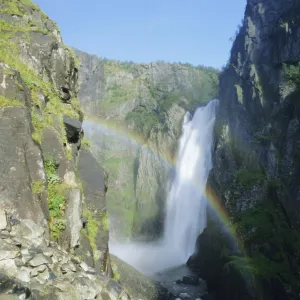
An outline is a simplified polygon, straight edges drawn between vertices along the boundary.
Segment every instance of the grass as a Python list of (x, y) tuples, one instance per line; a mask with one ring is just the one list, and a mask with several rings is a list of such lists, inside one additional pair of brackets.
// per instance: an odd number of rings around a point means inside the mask
[(0, 95), (0, 107), (23, 107), (24, 105), (24, 104), (17, 100), (13, 99), (14, 100), (8, 99)]
[[(65, 115), (78, 118), (79, 117), (78, 108), (79, 110), (78, 100), (74, 99), (71, 105), (64, 105), (59, 97), (59, 93), (51, 83), (44, 80), (31, 68), (19, 58), (19, 50), (16, 44), (12, 40), (17, 32), (26, 33), (28, 30), (24, 27), (19, 27), (9, 24), (2, 20), (0, 22), (0, 29), (5, 32), (1, 35), (0, 45), (1, 49), (0, 54), (0, 60), (4, 62), (11, 67), (19, 71), (24, 82), (31, 92), (31, 102), (34, 107), (32, 110), (32, 122), (34, 130), (33, 138), (37, 143), (41, 144), (43, 129), (47, 126), (53, 126), (53, 119), (50, 114), (57, 116), (60, 123), (61, 128), (64, 128), (63, 117)], [(1, 106), (5, 106), (12, 105), (16, 106), (20, 104), (14, 100), (10, 105), (7, 100), (0, 99)], [(43, 109), (40, 98), (42, 96), (47, 97), (49, 100), (46, 105), (45, 109)], [(35, 108), (39, 108), (41, 113), (37, 115)], [(65, 140), (65, 136), (61, 138)]]
[(107, 232), (109, 229), (109, 221), (108, 214), (106, 213), (104, 213), (101, 218), (101, 222), (103, 230)]
[(38, 181), (36, 182), (32, 182), (32, 190), (33, 194), (39, 194), (43, 192), (44, 190), (44, 183), (42, 181)]
[[(2, 19), (0, 22), (1, 37), (0, 42), (0, 61), (11, 67), (4, 72), (9, 76), (14, 76), (16, 70), (19, 72), (24, 83), (29, 90), (31, 95), (31, 118), (33, 129), (32, 138), (36, 143), (41, 144), (44, 130), (47, 126), (54, 128), (53, 117), (56, 116), (63, 133), (60, 134), (61, 142), (67, 145), (66, 133), (63, 121), (63, 116), (65, 115), (78, 118), (80, 109), (77, 99), (72, 99), (72, 105), (64, 105), (61, 100), (59, 92), (52, 83), (45, 80), (33, 69), (30, 68), (28, 62), (22, 60), (19, 51), (18, 41), (20, 40), (28, 45), (32, 42), (30, 33), (37, 32), (51, 36), (56, 39), (49, 30), (40, 27), (39, 12), (43, 23), (50, 19), (44, 13), (40, 11), (38, 6), (33, 3), (29, 0), (11, 0), (2, 2), (0, 13), (22, 17), (23, 22), (16, 21), (14, 24), (9, 24)], [(66, 203), (66, 195), (70, 187), (62, 182), (56, 173), (58, 165), (53, 158), (48, 157), (44, 159), (44, 165), (47, 179), (48, 201), (50, 216), (49, 225), (52, 239), (57, 240), (60, 236), (66, 225), (66, 221), (64, 216)], [(19, 106), (25, 106), (21, 102), (0, 97), (0, 107)], [(43, 182), (32, 182), (32, 190), (34, 194), (40, 194), (43, 190)], [(72, 50), (66, 47), (64, 49), (69, 53), (70, 63), (76, 65), (78, 62)], [(72, 152), (70, 147), (66, 147), (66, 154), (68, 159), (72, 159)], [(25, 86), (19, 82), (16, 83), (20, 91), (24, 91)], [(32, 17), (32, 10), (38, 11), (35, 18)], [(41, 98), (47, 99), (46, 105), (42, 103)]]
[(56, 173), (58, 165), (54, 159), (49, 157), (44, 160), (44, 164), (48, 185), (48, 202), (50, 214), (50, 231), (52, 240), (57, 240), (60, 236), (66, 225), (66, 221), (64, 215), (65, 210), (66, 206), (66, 194), (69, 188), (66, 184), (62, 183), (60, 179)]
[(90, 210), (86, 209), (83, 212), (83, 216), (87, 218), (87, 237), (94, 252), (97, 250), (96, 239), (98, 232), (100, 224), (93, 216), (93, 215)]

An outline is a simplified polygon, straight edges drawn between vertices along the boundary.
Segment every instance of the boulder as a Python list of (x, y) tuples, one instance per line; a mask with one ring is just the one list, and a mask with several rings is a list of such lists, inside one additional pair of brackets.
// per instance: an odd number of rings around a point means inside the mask
[(83, 134), (82, 131), (82, 123), (77, 119), (66, 116), (64, 116), (63, 119), (63, 121), (66, 127), (67, 138), (69, 143), (78, 143), (79, 140)]

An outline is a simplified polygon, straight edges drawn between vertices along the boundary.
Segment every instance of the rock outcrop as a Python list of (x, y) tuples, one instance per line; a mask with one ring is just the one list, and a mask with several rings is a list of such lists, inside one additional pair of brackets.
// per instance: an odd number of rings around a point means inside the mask
[(130, 238), (143, 235), (154, 238), (162, 231), (162, 224), (166, 194), (167, 179), (172, 168), (183, 117), (187, 109), (192, 111), (198, 106), (207, 102), (217, 96), (218, 79), (216, 70), (202, 67), (195, 67), (185, 64), (172, 64), (161, 62), (157, 62), (149, 64), (136, 64), (103, 59), (75, 50), (77, 56), (80, 62), (79, 83), (80, 87), (79, 98), (81, 106), (90, 122), (85, 122), (84, 126), (87, 138), (91, 141), (92, 151), (108, 172), (110, 180), (110, 184), (108, 192), (108, 209), (111, 219), (111, 233), (119, 239), (124, 236)]
[(44, 238), (44, 230), (29, 219), (17, 223), (10, 219), (6, 219), (6, 227), (3, 226), (0, 232), (0, 299), (23, 300), (27, 299), (36, 300), (49, 300), (62, 299), (66, 300), (97, 299), (114, 299), (130, 300), (124, 289), (114, 280), (108, 277), (103, 273), (96, 272), (78, 257), (70, 254), (64, 250), (55, 242), (50, 242)]
[[(108, 230), (105, 199), (107, 185), (104, 181), (105, 176), (104, 171), (89, 151), (87, 145), (82, 145), (83, 132), (82, 127), (83, 116), (76, 97), (78, 92), (78, 63), (72, 51), (64, 45), (57, 26), (34, 4), (28, 0), (1, 0), (0, 5), (0, 28), (1, 32), (0, 47), (0, 228), (0, 273), (9, 276), (12, 281), (16, 280), (15, 287), (26, 282), (26, 288), (32, 291), (36, 289), (45, 296), (31, 292), (38, 299), (95, 299), (102, 285), (96, 281), (97, 276), (88, 273), (91, 266), (100, 274), (112, 275), (108, 249)], [(11, 290), (5, 288), (9, 281), (1, 275), (0, 293)], [(73, 273), (68, 283), (59, 283), (63, 275)], [(71, 263), (71, 255), (78, 255), (77, 266)], [(103, 299), (115, 299), (119, 296), (107, 296), (102, 295)], [(87, 296), (81, 293), (85, 290), (87, 294), (90, 285), (92, 293)], [(50, 276), (51, 272), (58, 278), (58, 283)], [(86, 267), (80, 271), (79, 263)], [(57, 250), (57, 243), (62, 250)], [(88, 170), (85, 166), (93, 166)], [(29, 279), (35, 277), (36, 281)]]
[[(300, 136), (299, 132), (300, 48), (299, 42), (300, 22), (300, 5), (298, 1), (273, 0), (261, 1), (248, 0), (244, 20), (233, 45), (229, 62), (220, 77), (220, 104), (219, 113), (216, 119), (216, 143), (214, 149), (214, 166), (209, 179), (209, 188), (221, 201), (229, 212), (232, 224), (231, 232), (243, 242), (239, 244), (240, 251), (231, 243), (226, 242), (224, 229), (214, 221), (214, 217), (210, 214), (210, 221), (207, 228), (199, 238), (198, 245), (199, 254), (190, 259), (190, 264), (198, 268), (201, 275), (208, 280), (209, 287), (218, 291), (218, 299), (299, 299), (300, 287), (299, 283), (300, 259), (299, 244), (299, 217), (300, 209), (299, 154)], [(237, 276), (241, 283), (237, 284)]]

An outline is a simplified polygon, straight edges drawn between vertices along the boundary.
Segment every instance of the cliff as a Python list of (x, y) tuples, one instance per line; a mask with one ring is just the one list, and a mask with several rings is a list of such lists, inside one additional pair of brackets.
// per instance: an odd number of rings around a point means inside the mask
[(78, 63), (72, 50), (64, 45), (57, 26), (34, 4), (28, 0), (1, 0), (0, 5), (0, 27), (1, 33), (0, 48), (0, 206), (0, 293), (17, 295), (24, 299), (31, 295), (33, 299), (94, 299), (97, 295), (106, 299), (115, 299), (120, 293), (124, 299), (128, 299), (127, 295), (117, 283), (105, 275), (112, 275), (108, 250), (108, 231), (105, 198), (105, 173), (86, 146), (82, 145), (82, 124), (83, 116), (77, 99), (78, 87)]
[(299, 299), (299, 273), (300, 269), (299, 260), (300, 250), (299, 219), (300, 206), (299, 197), (300, 187), (299, 167), (300, 159), (299, 154), (300, 136), (299, 132), (300, 48), (299, 42), (300, 22), (300, 6), (298, 1), (274, 0), (248, 0), (244, 20), (231, 49), (230, 60), (220, 76), (220, 105), (215, 128), (214, 167), (211, 172), (208, 184), (211, 193), (217, 195), (230, 215), (231, 227), (235, 241), (241, 240), (238, 251), (235, 243), (229, 243), (224, 229), (215, 219), (214, 215), (210, 211), (208, 226), (198, 241), (198, 250), (201, 255), (196, 255), (188, 262), (197, 269), (203, 277), (207, 279), (211, 289), (218, 291), (218, 299)]
[(162, 62), (156, 62), (148, 64), (137, 64), (130, 62), (122, 62), (103, 59), (75, 50), (77, 56), (80, 62), (79, 83), (80, 87), (79, 100), (88, 120), (84, 125), (87, 138), (91, 141), (92, 151), (107, 171), (109, 175), (109, 187), (107, 195), (108, 209), (112, 218), (111, 227), (113, 236), (130, 238), (143, 235), (155, 238), (162, 230), (162, 225), (166, 195), (167, 179), (172, 169), (183, 117), (187, 110), (192, 111), (199, 106), (216, 97), (218, 93), (218, 72), (212, 68), (196, 67), (186, 64), (173, 64)]

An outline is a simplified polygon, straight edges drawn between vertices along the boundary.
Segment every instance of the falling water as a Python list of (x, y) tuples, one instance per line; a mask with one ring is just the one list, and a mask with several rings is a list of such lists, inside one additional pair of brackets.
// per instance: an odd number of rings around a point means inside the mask
[(156, 243), (148, 244), (134, 243), (123, 245), (111, 244), (111, 252), (142, 272), (149, 275), (162, 270), (184, 264), (195, 249), (195, 243), (198, 236), (204, 229), (206, 225), (206, 209), (207, 201), (205, 197), (205, 188), (209, 172), (212, 166), (211, 150), (213, 139), (213, 129), (215, 118), (215, 111), (219, 100), (213, 100), (204, 107), (198, 108), (193, 117), (188, 112), (184, 119), (182, 136), (180, 138), (175, 177), (168, 195), (165, 223), (165, 231), (162, 240)]

